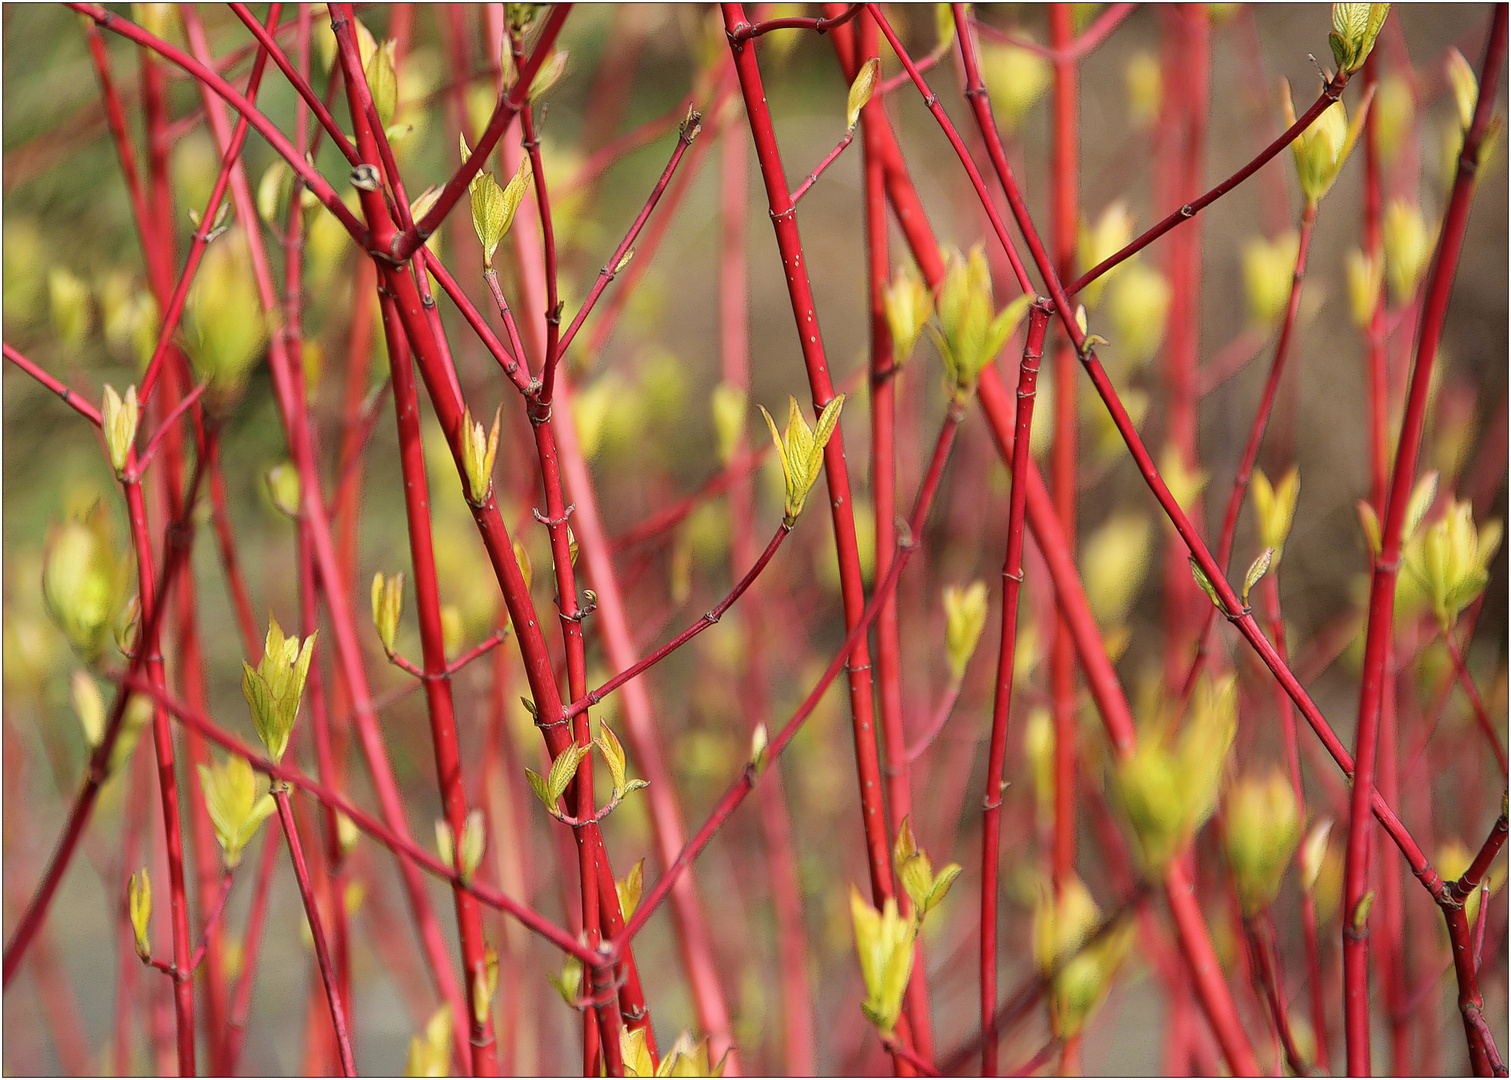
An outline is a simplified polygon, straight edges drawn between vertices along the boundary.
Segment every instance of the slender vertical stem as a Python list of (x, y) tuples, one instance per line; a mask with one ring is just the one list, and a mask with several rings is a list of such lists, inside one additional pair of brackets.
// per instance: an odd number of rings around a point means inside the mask
[(278, 783), (273, 789), (274, 796), (314, 944), (315, 953), (331, 1014), (344, 1076), (354, 1077), (356, 1073), (337, 976), (330, 958), (320, 913), (312, 889), (291, 805), (288, 786)]
[[(424, 683), (444, 815), (455, 841), (453, 846), (458, 858), (468, 814), (455, 712), (447, 669), (429, 506), (429, 497), (414, 375), (409, 352), (390, 299), (384, 296), (382, 306), (398, 431), (399, 451), (425, 673)], [(491, 1007), (486, 1003), (486, 974), (481, 916), (475, 899), (459, 887), (454, 892), (465, 980), (468, 986), (471, 1060), (474, 1075), (496, 1075), (497, 1066)]]
[(1024, 523), (1027, 499), (1030, 439), (1040, 359), (1050, 316), (1041, 304), (1030, 309), (1030, 322), (1020, 365), (1012, 461), (1012, 478), (1006, 550), (1003, 569), (1003, 605), (994, 702), (987, 762), (987, 779), (983, 816), (980, 932), (980, 1017), (984, 1037), (982, 1045), (982, 1076), (996, 1076), (998, 1067), (997, 998), (997, 946), (1001, 807), (1005, 787), (1004, 766), (1016, 651), (1018, 602), (1023, 578)]
[[(874, 94), (861, 111), (864, 216), (870, 340), (871, 442), (871, 479), (877, 559), (874, 574), (878, 579), (886, 573), (896, 538), (897, 434), (897, 391), (906, 357), (896, 358), (883, 298), (890, 264), (883, 163), (871, 133), (885, 122), (883, 98)], [(876, 635), (876, 670), (888, 828), (895, 835), (912, 812), (911, 774), (903, 716), (901, 630), (896, 597), (885, 602), (878, 616)], [(921, 938), (915, 942), (915, 959), (904, 1003), (916, 1047), (925, 1058), (934, 1056), (933, 1026), (929, 1008), (926, 959)], [(877, 54), (878, 36), (874, 21), (859, 18), (849, 25), (860, 63)], [(912, 905), (906, 895), (900, 899), (906, 912)]]
[(262, 930), (270, 896), (272, 880), (276, 865), (277, 845), (275, 838), (270, 832), (264, 839), (256, 871), (253, 895), (242, 938), (242, 966), (233, 993), (227, 1028), (216, 1038), (221, 1044), (220, 1053), (230, 1075), (235, 1075), (244, 1039), (262, 937)]
[[(1318, 946), (1315, 904), (1313, 890), (1303, 889), (1300, 898), (1302, 928), (1315, 1048), (1315, 1064), (1324, 1071), (1327, 1066), (1327, 1018), (1322, 981), (1323, 977)], [(1306, 800), (1301, 771), (1294, 705), (1277, 682), (1274, 693), (1292, 791), (1297, 804), (1299, 821), (1307, 821)], [(1273, 568), (1260, 584), (1261, 600), (1277, 653), (1289, 663), (1285, 629), (1280, 603), (1278, 566)], [(1298, 873), (1303, 872), (1304, 852), (1298, 847), (1294, 860)]]
[[(813, 1075), (817, 1069), (813, 1001), (808, 964), (809, 942), (803, 922), (803, 906), (789, 805), (780, 768), (767, 770), (756, 796), (764, 834), (767, 870), (776, 917), (777, 951), (781, 990), (783, 1067), (789, 1076)], [(750, 383), (750, 316), (747, 223), (749, 204), (749, 147), (741, 137), (719, 139), (720, 167), (719, 332), (723, 382), (748, 395)], [(746, 659), (741, 671), (738, 697), (746, 729), (752, 731), (767, 718), (769, 670), (766, 661), (770, 620), (758, 596), (743, 606), (740, 621)], [(730, 486), (728, 496), (731, 573), (737, 573), (755, 558), (755, 476), (749, 475)], [(743, 430), (735, 443), (731, 465), (749, 452), (746, 434)]]
[[(189, 971), (190, 941), (188, 911), (173, 740), (167, 714), (160, 705), (153, 706), (153, 741), (155, 745), (169, 875), (173, 965), (180, 971)], [(166, 686), (158, 612), (160, 603), (166, 609), (166, 598), (154, 593), (153, 562), (145, 504), (140, 482), (123, 483), (138, 568), (140, 604), (144, 628), (153, 628), (150, 636), (144, 632), (136, 647), (146, 658), (146, 671), (153, 685), (160, 689)], [(192, 980), (186, 977), (173, 980), (173, 996), (177, 1030), (177, 1051), (180, 1074), (188, 1077), (195, 1073), (194, 997)], [(131, 451), (127, 468), (134, 471), (135, 451)]]
[[(1343, 923), (1345, 1041), (1350, 1074), (1369, 1073), (1368, 912), (1360, 907), (1368, 887), (1371, 831), (1369, 819), (1382, 696), (1391, 638), (1395, 596), (1407, 502), (1415, 480), (1426, 415), (1428, 390), (1466, 228), (1482, 142), (1488, 127), (1505, 57), (1507, 8), (1495, 6), (1480, 77), (1478, 101), (1458, 159), (1458, 170), (1444, 218), (1438, 248), (1423, 292), (1422, 319), (1386, 509), (1382, 518), (1381, 551), (1374, 562), (1354, 758), (1356, 771), (1351, 803), (1344, 876)], [(1464, 979), (1468, 969), (1458, 964), (1462, 1007), (1469, 992)]]
[[(816, 411), (827, 405), (834, 395), (796, 219), (790, 199), (754, 48), (730, 41), (765, 189)], [(873, 726), (874, 707), (870, 671), (870, 655), (864, 639), (856, 640), (849, 658), (849, 685), (865, 839), (874, 902), (879, 903), (895, 894), (882, 796), (882, 779)], [(855, 629), (865, 602), (842, 432), (837, 427), (825, 449), (824, 458), (847, 630)], [(747, 23), (742, 4), (731, 3), (722, 5), (725, 27), (730, 32)]]

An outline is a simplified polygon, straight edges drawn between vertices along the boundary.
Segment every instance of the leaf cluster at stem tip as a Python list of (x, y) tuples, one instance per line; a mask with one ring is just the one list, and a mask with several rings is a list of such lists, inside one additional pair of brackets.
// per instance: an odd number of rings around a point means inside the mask
[(822, 468), (825, 448), (836, 427), (846, 395), (840, 394), (831, 400), (820, 414), (816, 431), (808, 425), (794, 397), (789, 397), (790, 406), (788, 424), (784, 434), (778, 435), (774, 421), (764, 407), (760, 407), (777, 450), (785, 481), (784, 524), (789, 529), (794, 525)]

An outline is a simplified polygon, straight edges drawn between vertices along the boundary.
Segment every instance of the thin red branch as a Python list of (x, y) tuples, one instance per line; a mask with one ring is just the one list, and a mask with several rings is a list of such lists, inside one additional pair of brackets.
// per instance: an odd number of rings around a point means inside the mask
[(1004, 765), (1016, 657), (1018, 605), (1023, 578), (1023, 550), (1030, 440), (1039, 366), (1050, 315), (1041, 304), (1031, 308), (1029, 327), (1020, 363), (1006, 552), (1004, 560), (1001, 629), (983, 811), (979, 975), (981, 1024), (984, 1035), (982, 1046), (982, 1076), (996, 1075), (998, 1064), (998, 1034), (995, 1024), (997, 1005), (998, 932), (1000, 839), (1002, 799), (1005, 786)]

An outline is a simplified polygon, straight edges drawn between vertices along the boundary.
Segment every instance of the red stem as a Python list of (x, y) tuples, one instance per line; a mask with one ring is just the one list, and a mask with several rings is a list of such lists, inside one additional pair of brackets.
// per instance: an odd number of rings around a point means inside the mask
[[(1373, 784), (1383, 682), (1389, 652), (1406, 504), (1415, 479), (1426, 414), (1428, 390), (1466, 228), (1481, 144), (1487, 130), (1505, 56), (1506, 8), (1494, 7), (1480, 80), (1481, 92), (1459, 156), (1457, 175), (1444, 217), (1438, 248), (1424, 289), (1421, 328), (1382, 527), (1382, 549), (1375, 561), (1371, 590), (1355, 749), (1356, 774), (1351, 802), (1344, 875), (1344, 1014), (1348, 1069), (1356, 1075), (1370, 1072), (1367, 923), (1355, 919), (1369, 883), (1370, 833), (1368, 818)], [(1470, 968), (1457, 964), (1461, 1009), (1478, 997)], [(1456, 927), (1450, 913), (1446, 913), (1452, 935)]]
[[(413, 370), (390, 298), (382, 297), (383, 320), (398, 428), (406, 510), (426, 678), (424, 683), (444, 813), (459, 850), (467, 815), (456, 726), (441, 627), (439, 592), (430, 530), (429, 503)], [(475, 900), (462, 889), (453, 890), (463, 964), (471, 1068), (475, 1075), (495, 1075), (497, 1071), (491, 1009), (479, 1007), (478, 998), (487, 993), (482, 976), (485, 969), (481, 919)], [(342, 5), (332, 19), (350, 98), (352, 120), (358, 146), (366, 156), (380, 140), (370, 125), (374, 116), (349, 23), (350, 9)], [(384, 213), (379, 192), (362, 191), (364, 210), (372, 227), (376, 227), (375, 216)], [(403, 217), (406, 212), (402, 187), (397, 187), (397, 173), (391, 173)]]
[[(1316, 217), (1316, 206), (1309, 203), (1303, 210), (1300, 226), (1297, 254), (1288, 300), (1273, 361), (1252, 420), (1247, 440), (1230, 492), (1218, 541), (1217, 564), (1226, 572), (1230, 563), (1239, 515), (1277, 395), (1301, 301), (1302, 288)], [(1183, 683), (1182, 700), (1188, 700), (1204, 662), (1210, 632), (1218, 614), (1214, 605), (1208, 609), (1197, 637), (1196, 655)]]
[[(354, 166), (362, 162), (356, 149), (340, 128), (337, 122), (303, 74), (295, 68), (269, 32), (242, 3), (230, 3), (230, 9), (253, 35), (263, 50), (270, 56), (304, 103), (315, 115), (323, 130), (329, 135), (339, 151)], [(308, 14), (301, 9), (301, 18)]]
[[(910, 547), (897, 547), (889, 570), (875, 590), (862, 615), (811, 692), (767, 746), (767, 768), (775, 761), (806, 721), (846, 663), (856, 640), (860, 640), (874, 621), (886, 599), (891, 596), (911, 555), (917, 550), (923, 527), (959, 425), (953, 412), (946, 417), (909, 520), (909, 535), (916, 539)], [(609, 945), (614, 954), (620, 953), (643, 927), (673, 887), (755, 785), (758, 775), (749, 763), (695, 836), (691, 839)]]
[(743, 11), (739, 20), (727, 31), (732, 45), (740, 45), (744, 42), (772, 31), (783, 29), (806, 29), (822, 33), (844, 25), (853, 19), (865, 6), (860, 4), (851, 4), (838, 17), (793, 17), (772, 19), (752, 24), (743, 20)]
[[(108, 713), (100, 743), (92, 753), (82, 786), (75, 799), (46, 871), (5, 947), (3, 959), (3, 985), (8, 987), (29, 945), (46, 916), (56, 890), (73, 857), (102, 785), (107, 778), (107, 765), (120, 733), (129, 694), (118, 692)], [(130, 672), (135, 673), (142, 670), (153, 650), (145, 645), (158, 640), (162, 615), (178, 574), (188, 563), (189, 543), (168, 545), (160, 581), (153, 593), (162, 602), (152, 607), (143, 606), (137, 649), (130, 659)], [(190, 512), (203, 470), (196, 469), (184, 504), (184, 517), (172, 527), (182, 530), (192, 529)]]
[(1245, 920), (1247, 935), (1260, 984), (1288, 1064), (1297, 1076), (1307, 1075), (1310, 1066), (1296, 1046), (1289, 1019), (1273, 939), (1273, 929), (1269, 921), (1268, 911), (1255, 918)]
[[(184, 70), (202, 86), (217, 95), (244, 117), (272, 146), (357, 241), (365, 246), (365, 230), (346, 208), (334, 190), (314, 168), (307, 163), (275, 126), (222, 78), (212, 70), (173, 46), (166, 43), (112, 12), (93, 4), (69, 2), (68, 7), (93, 20), (101, 26), (153, 51)], [(163, 235), (156, 228), (153, 235)]]
[(1158, 223), (1124, 247), (1075, 279), (1064, 291), (1071, 297), (1111, 269), (1130, 258), (1154, 241), (1191, 218), (1246, 180), (1287, 147), (1319, 117), (1323, 111), (1339, 100), (1350, 78), (1340, 71), (1327, 84), (1311, 107), (1258, 155), (1229, 177), (1196, 199), (1179, 207)]
[(849, 129), (839, 142), (819, 163), (790, 194), (790, 202), (795, 205), (848, 146), (854, 138), (854, 129)]
[[(1057, 4), (1049, 9), (1050, 41), (1060, 55), (1054, 62), (1050, 180), (1051, 239), (1060, 276), (1069, 276), (1074, 270), (1079, 212), (1079, 85), (1075, 61), (1064, 56), (1072, 41), (1071, 8)], [(1050, 677), (1054, 731), (1053, 790), (1054, 803), (1050, 863), (1051, 879), (1057, 898), (1074, 877), (1078, 832), (1076, 791), (1078, 746), (1073, 647), (1063, 613), (1057, 608), (1050, 654)], [(1051, 471), (1052, 489), (1061, 525), (1074, 557), (1077, 529), (1077, 496), (1078, 417), (1074, 353), (1067, 340), (1056, 350), (1053, 367), (1055, 395)], [(1064, 1039), (1060, 1070), (1064, 1074), (1081, 1072), (1079, 1032)], [(1013, 475), (1021, 476), (1018, 457), (1027, 457), (1023, 386), (1021, 380)], [(965, 19), (963, 6), (957, 15), (957, 27)], [(996, 882), (995, 874), (982, 881)]]
[[(863, 135), (863, 186), (870, 349), (869, 380), (871, 395), (871, 479), (877, 579), (886, 573), (897, 538), (897, 397), (905, 357), (896, 357), (884, 301), (890, 264), (883, 158), (876, 141), (887, 126), (883, 97), (873, 93), (858, 117)], [(896, 597), (883, 604), (876, 625), (876, 675), (888, 828), (894, 836), (913, 812), (911, 767), (904, 724), (901, 629)], [(914, 964), (904, 1000), (907, 1020), (918, 1052), (929, 1059), (934, 1053), (933, 1025), (929, 1007), (928, 966), (921, 938), (915, 941)], [(878, 35), (873, 21), (863, 18), (836, 34), (837, 47), (846, 38), (853, 44), (850, 66), (856, 71), (878, 53)], [(911, 898), (900, 897), (905, 915), (912, 912)]]
[(565, 707), (561, 719), (571, 719), (603, 700), (606, 696), (646, 671), (699, 634), (717, 623), (763, 571), (791, 530), (782, 523), (757, 560), (726, 597), (673, 639), (648, 656), (616, 675), (601, 686)]
[[(754, 49), (740, 44), (735, 34), (746, 22), (742, 4), (728, 2), (721, 6), (764, 185), (804, 361), (807, 369), (815, 413), (820, 412), (834, 396), (801, 241)], [(863, 822), (873, 901), (877, 904), (894, 895), (890, 851), (881, 793), (883, 785), (873, 726), (874, 708), (870, 675), (870, 654), (864, 638), (854, 634), (849, 662), (849, 687)], [(858, 627), (865, 600), (842, 432), (837, 426), (825, 449), (824, 459), (847, 630)]]
[(979, 975), (980, 993), (980, 1019), (984, 1037), (982, 1045), (982, 1076), (996, 1075), (998, 1066), (997, 993), (1000, 827), (1006, 746), (1016, 656), (1018, 603), (1023, 577), (1022, 562), (1030, 438), (1039, 366), (1048, 324), (1048, 311), (1040, 304), (1031, 309), (1029, 327), (1020, 365), (1006, 552), (1003, 570), (1003, 606), (993, 714), (987, 761), (987, 781), (983, 813)]
[(402, 233), (396, 233), (389, 247), (384, 249), (395, 265), (403, 265), (436, 230), (486, 163), (499, 141), (523, 106), (536, 72), (553, 51), (555, 42), (572, 4), (555, 4), (541, 29), (534, 50), (518, 68), (514, 87), (506, 94), (501, 93), (488, 125), (472, 149), (472, 155), (449, 180), (424, 218)]
[[(808, 959), (810, 947), (803, 920), (803, 907), (790, 810), (780, 769), (769, 772), (756, 797), (765, 841), (767, 871), (775, 913), (781, 993), (783, 1065), (788, 1076), (802, 1076), (816, 1073), (814, 1014)], [(750, 382), (750, 317), (747, 221), (749, 205), (749, 148), (742, 138), (720, 139), (719, 331), (722, 381), (748, 394)], [(740, 623), (746, 659), (737, 690), (745, 729), (752, 732), (764, 722), (768, 709), (769, 672), (765, 660), (770, 622), (756, 597), (743, 608)], [(734, 483), (727, 502), (731, 532), (730, 571), (733, 575), (755, 560), (755, 481)], [(749, 476), (749, 470), (736, 470), (736, 463), (759, 458), (747, 451), (747, 437), (743, 430), (734, 445), (734, 459), (720, 476)]]
[(103, 422), (98, 411), (78, 393), (53, 377), (6, 342), (3, 346), (3, 356), (25, 372), (85, 418), (98, 430)]
[(557, 351), (559, 355), (564, 353), (609, 283), (613, 281), (620, 268), (619, 264), (630, 251), (641, 230), (655, 208), (677, 169), (685, 152), (701, 130), (701, 114), (692, 109), (679, 131), (679, 137), (671, 157), (660, 178), (624, 238), (599, 273), (594, 285), (579, 311), (561, 337)]
[(1469, 700), (1477, 723), (1493, 751), (1504, 779), (1508, 772), (1507, 753), (1501, 743), (1494, 724), (1467, 668), (1465, 658), (1450, 629), (1443, 634), (1443, 639), (1450, 655), (1460, 684)]
[(323, 982), (334, 1028), (343, 1074), (352, 1078), (356, 1073), (338, 982), (328, 951), (320, 914), (312, 890), (290, 802), (288, 787), (280, 784), (272, 790), (287, 842), (300, 894), (313, 940), (317, 963)]
[[(156, 705), (153, 714), (153, 732), (169, 874), (173, 964), (180, 971), (189, 971), (190, 937), (173, 741), (166, 711)], [(160, 644), (159, 603), (165, 611), (167, 598), (154, 595), (153, 562), (145, 503), (139, 481), (122, 483), (138, 566), (138, 585), (144, 631), (137, 644), (138, 654), (145, 655), (148, 680), (158, 689), (166, 688), (165, 673)], [(189, 1076), (195, 1074), (195, 1044), (193, 982), (186, 978), (173, 981), (173, 996), (177, 1030), (177, 1050), (180, 1075)], [(134, 471), (134, 450), (128, 454), (128, 471)]]
[[(467, 811), (456, 723), (441, 624), (439, 586), (436, 575), (428, 495), (413, 367), (390, 300), (384, 297), (382, 305), (398, 429), (401, 468), (404, 479), (405, 506), (414, 574), (424, 665), (424, 684), (431, 723), (431, 733), (445, 816), (453, 836), (459, 841), (466, 825)], [(476, 902), (466, 891), (456, 887), (454, 894), (464, 971), (472, 1007), (468, 1010), (472, 1069), (475, 1075), (497, 1075), (491, 1008), (481, 1008), (478, 1001), (487, 991), (478, 976), (484, 969), (482, 926)]]
[(349, 817), (356, 828), (372, 837), (398, 857), (400, 863), (432, 875), (451, 885), (460, 884), (482, 903), (506, 913), (557, 948), (591, 965), (598, 957), (574, 937), (528, 907), (475, 880), (463, 884), (454, 866), (448, 866), (408, 837), (403, 836), (344, 797), (291, 765), (275, 764), (224, 731), (210, 719), (155, 688), (138, 676), (126, 676), (119, 680), (124, 689), (141, 694), (159, 703), (184, 726), (230, 753), (246, 758), (256, 771), (267, 774), (273, 782), (284, 783), (305, 792), (324, 805)]

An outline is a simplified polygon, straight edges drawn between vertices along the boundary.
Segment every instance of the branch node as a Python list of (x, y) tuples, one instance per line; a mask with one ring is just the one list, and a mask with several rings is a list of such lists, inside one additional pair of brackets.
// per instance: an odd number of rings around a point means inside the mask
[(569, 518), (575, 509), (575, 502), (566, 507), (561, 517), (557, 518), (551, 518), (543, 515), (538, 508), (531, 507), (532, 514), (537, 521), (550, 527), (566, 524)]

